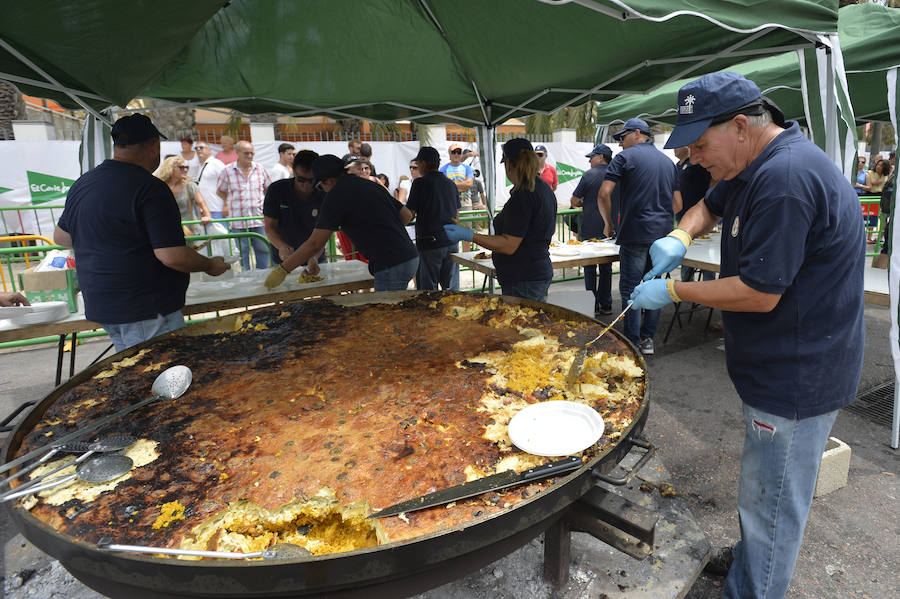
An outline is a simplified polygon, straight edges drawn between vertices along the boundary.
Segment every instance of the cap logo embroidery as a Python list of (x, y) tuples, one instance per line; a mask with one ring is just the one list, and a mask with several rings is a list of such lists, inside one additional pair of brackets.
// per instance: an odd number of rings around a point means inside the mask
[(683, 106), (679, 107), (679, 114), (693, 114), (693, 105), (696, 99), (692, 94), (685, 97)]

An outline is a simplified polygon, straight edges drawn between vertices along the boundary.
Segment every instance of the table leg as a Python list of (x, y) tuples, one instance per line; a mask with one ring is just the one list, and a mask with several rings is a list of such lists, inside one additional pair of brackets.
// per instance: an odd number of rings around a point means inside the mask
[(75, 366), (76, 355), (77, 341), (77, 332), (72, 332), (71, 347), (70, 364), (69, 373), (69, 377), (72, 378), (74, 374)]
[(58, 347), (58, 355), (56, 372), (55, 385), (59, 386), (61, 382), (62, 367), (63, 363), (64, 346), (65, 340), (67, 335), (65, 333), (60, 336)]

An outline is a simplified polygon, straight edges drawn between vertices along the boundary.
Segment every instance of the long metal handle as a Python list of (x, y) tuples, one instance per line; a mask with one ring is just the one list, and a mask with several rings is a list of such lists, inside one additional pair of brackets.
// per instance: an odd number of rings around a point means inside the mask
[(0, 497), (0, 503), (12, 500), (27, 495), (43, 491), (73, 480), (78, 477), (77, 472), (66, 476), (53, 479), (41, 485), (33, 486), (23, 490), (17, 488), (16, 491), (7, 494)]
[(162, 397), (158, 395), (152, 396), (84, 426), (78, 430), (66, 435), (59, 439), (55, 440), (52, 446), (46, 446), (38, 448), (34, 450), (0, 466), (0, 474), (37, 456), (46, 451), (51, 447), (60, 446), (84, 436), (86, 434), (94, 431), (109, 423), (142, 407)]
[(97, 547), (104, 551), (123, 552), (129, 552), (149, 554), (157, 554), (183, 556), (202, 557), (226, 559), (243, 559), (263, 557), (266, 551), (261, 551), (245, 553), (179, 549), (134, 545), (112, 544), (102, 544)]
[(0, 487), (5, 486), (13, 480), (33, 470), (42, 464), (46, 462), (60, 451), (61, 447), (59, 446), (54, 446), (38, 460), (23, 469), (1, 481), (0, 482)]
[[(17, 487), (14, 492), (18, 496), (25, 494), (20, 492), (31, 489), (54, 474), (63, 470), (73, 465), (78, 465), (96, 452), (92, 450), (90, 450), (77, 457), (75, 462), (64, 464)], [(4, 501), (9, 498), (9, 494), (0, 495), (0, 502)], [(19, 472), (15, 475), (18, 476)]]

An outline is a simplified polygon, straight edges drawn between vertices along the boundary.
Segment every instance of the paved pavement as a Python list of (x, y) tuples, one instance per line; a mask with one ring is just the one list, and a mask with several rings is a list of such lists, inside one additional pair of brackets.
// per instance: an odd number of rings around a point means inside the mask
[[(671, 480), (713, 547), (732, 542), (738, 537), (736, 499), (738, 466), (742, 440), (741, 405), (725, 371), (722, 333), (704, 330), (705, 314), (675, 331), (665, 345), (658, 333), (656, 354), (648, 359), (648, 376), (652, 401), (646, 435), (659, 446), (659, 455), (671, 476)], [(900, 453), (889, 447), (890, 430), (855, 413), (842, 410), (831, 434), (851, 446), (852, 454), (848, 486), (814, 501), (804, 542), (788, 597), (798, 599), (900, 597), (900, 501)], [(572, 590), (557, 595), (540, 583), (534, 560), (524, 557), (495, 564), (452, 586), (431, 592), (428, 597), (450, 596), (467, 597), (590, 597)], [(55, 345), (0, 353), (0, 415), (8, 413), (17, 403), (42, 397), (51, 390), (56, 357)], [(6, 589), (10, 597), (63, 597), (85, 599), (96, 597), (66, 576), (55, 564), (33, 558), (37, 573), (20, 572), (7, 572)], [(861, 390), (892, 379), (893, 375), (887, 337), (890, 321), (887, 308), (866, 306), (867, 339)], [(578, 282), (553, 285), (549, 301), (585, 310), (590, 306)], [(721, 579), (701, 577), (687, 593), (687, 599), (705, 599), (721, 596)], [(78, 350), (78, 368), (82, 368), (105, 348), (104, 341), (86, 341)], [(574, 555), (573, 578), (584, 583), (586, 572), (603, 573), (602, 564), (584, 564), (589, 555)], [(9, 550), (17, 543), (6, 544), (16, 534), (3, 511), (0, 515), (0, 541)], [(527, 582), (525, 595), (514, 593), (516, 577)], [(523, 550), (522, 557), (537, 553), (534, 542)], [(661, 327), (668, 325), (670, 308), (663, 313)]]

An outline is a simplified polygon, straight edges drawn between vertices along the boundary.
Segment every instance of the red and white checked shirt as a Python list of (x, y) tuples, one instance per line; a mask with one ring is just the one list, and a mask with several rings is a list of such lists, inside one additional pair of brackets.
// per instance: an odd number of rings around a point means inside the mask
[(272, 181), (266, 169), (259, 163), (253, 162), (248, 176), (246, 178), (236, 162), (226, 166), (218, 178), (217, 190), (227, 194), (229, 213), (228, 217), (233, 218), (249, 216), (261, 217), (257, 219), (240, 221), (233, 221), (229, 223), (230, 227), (236, 229), (243, 229), (265, 226), (262, 218), (265, 193)]

